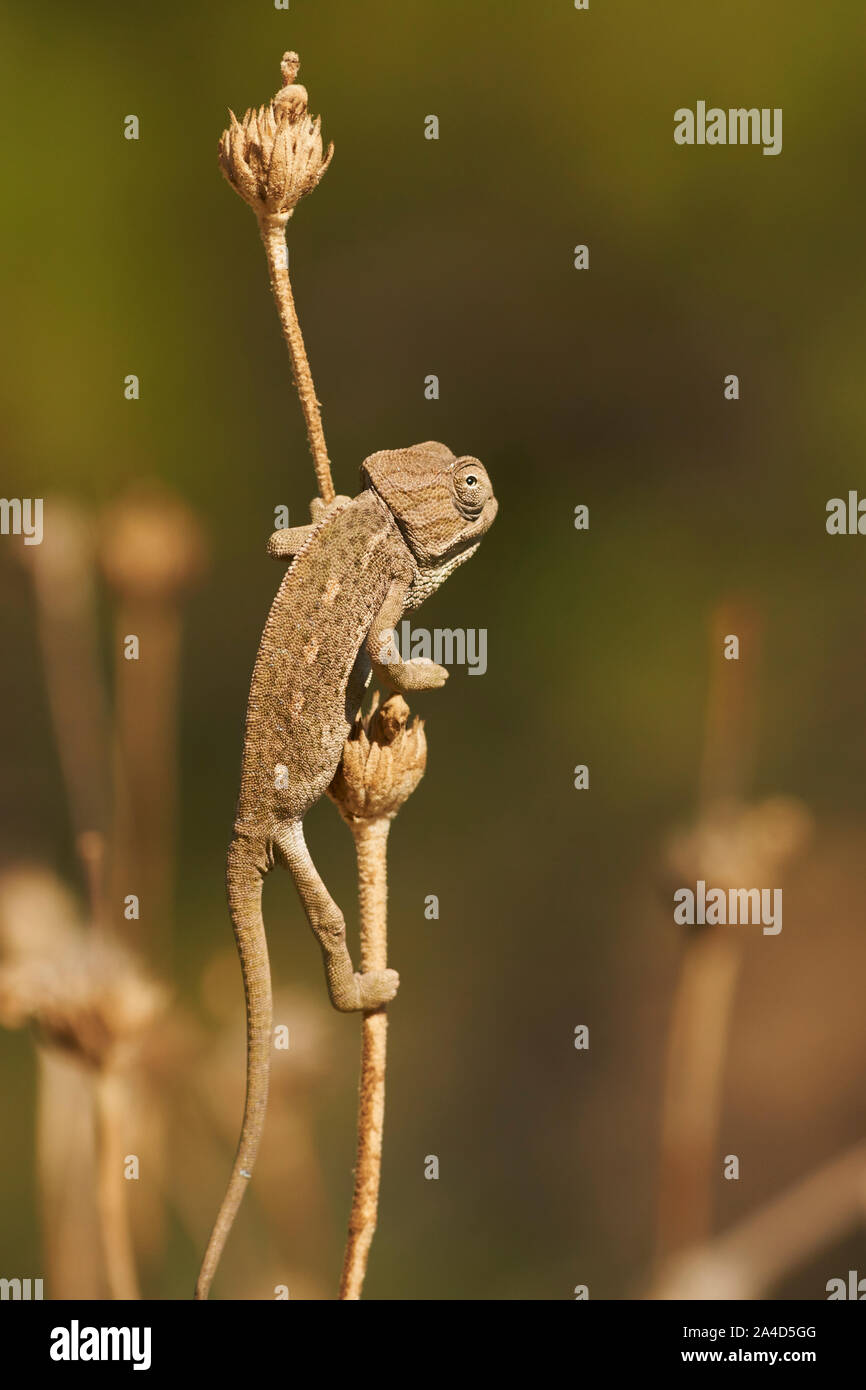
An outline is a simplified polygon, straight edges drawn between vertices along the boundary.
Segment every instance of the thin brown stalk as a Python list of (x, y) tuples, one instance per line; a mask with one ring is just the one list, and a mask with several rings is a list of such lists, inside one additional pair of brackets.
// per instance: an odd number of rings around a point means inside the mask
[[(387, 1013), (384, 1005), (363, 1015), (357, 1150), (354, 1189), (339, 1297), (345, 1301), (360, 1300), (371, 1246), (377, 1223), (384, 1125), (387, 1035)], [(358, 867), (361, 929), (361, 970), (384, 970), (387, 966), (387, 842), (391, 820), (384, 818), (356, 820), (351, 826), (355, 843)]]
[(37, 1046), (38, 1078), (36, 1108), (36, 1165), (46, 1277), (46, 1296), (57, 1300), (88, 1300), (106, 1297), (103, 1253), (93, 1191), (94, 1151), (92, 1078), (77, 1061), (53, 1047)]
[(76, 838), (76, 848), (79, 860), (84, 872), (87, 890), (88, 915), (91, 928), (94, 932), (105, 934), (108, 930), (109, 910), (107, 898), (106, 869), (106, 839), (99, 831), (83, 831)]
[(703, 1242), (709, 1237), (713, 1211), (713, 1175), (732, 1010), (741, 963), (740, 943), (722, 937), (712, 927), (686, 945), (675, 996), (667, 1045), (658, 1202), (658, 1239), (657, 1260), (661, 1263), (675, 1250)]
[[(685, 944), (679, 978), (676, 984), (666, 1051), (656, 1223), (656, 1269), (677, 1249), (707, 1240), (712, 1229), (715, 1153), (721, 1119), (722, 1095), (734, 999), (741, 965), (741, 946), (712, 927), (694, 930)], [(698, 824), (707, 824), (719, 802), (738, 802), (749, 777), (754, 731), (760, 628), (756, 613), (748, 602), (729, 602), (718, 605), (710, 622), (711, 669), (701, 773)], [(723, 654), (725, 636), (737, 633), (742, 643), (741, 661), (725, 661)], [(697, 878), (703, 872), (700, 861), (691, 866)]]
[(125, 1107), (125, 1090), (122, 1078), (110, 1068), (96, 1074), (94, 1083), (95, 1093), (98, 1176), (98, 1206), (110, 1297), (115, 1300), (138, 1300), (140, 1296), (135, 1267), (127, 1201), (126, 1184), (123, 1169), (123, 1122)]
[(206, 566), (206, 546), (196, 515), (168, 490), (146, 483), (118, 499), (102, 514), (100, 558), (104, 574), (113, 596), (115, 621), (114, 820), (111, 897), (118, 911), (129, 893), (138, 895), (142, 913), (135, 927), (125, 917), (121, 922), (125, 942), (133, 940), (155, 960), (165, 953), (170, 939), (174, 884), (178, 772), (177, 739), (179, 672), (184, 598), (200, 578)]
[(682, 1252), (665, 1267), (648, 1295), (650, 1299), (675, 1300), (684, 1299), (744, 1300), (766, 1297), (781, 1279), (800, 1268), (820, 1250), (828, 1248), (862, 1222), (866, 1205), (866, 1144), (860, 1143), (797, 1182), (717, 1238), (701, 1246)]
[[(758, 706), (757, 684), (762, 642), (762, 622), (760, 613), (747, 599), (729, 599), (718, 604), (710, 617), (710, 675), (699, 783), (700, 810), (704, 811), (722, 801), (741, 799), (752, 780), (757, 732)], [(741, 648), (739, 661), (730, 661), (723, 658), (724, 640), (729, 633), (739, 636)]]
[(59, 499), (49, 499), (47, 505), (51, 520), (43, 545), (26, 552), (34, 586), (37, 608), (37, 627), (47, 698), (74, 833), (107, 829), (109, 776), (106, 756), (108, 723), (107, 700), (100, 664), (94, 572), (94, 543), (84, 512), (72, 503)]
[[(181, 626), (181, 608), (170, 602), (151, 602), (126, 594), (119, 596), (115, 622), (115, 848), (113, 900), (122, 904), (127, 894), (137, 892), (142, 906), (139, 922), (123, 921), (125, 940), (133, 940), (152, 961), (165, 957), (171, 937), (177, 806), (177, 721)], [(126, 634), (137, 634), (144, 658), (130, 662), (123, 657)]]
[(286, 218), (281, 214), (262, 214), (259, 219), (259, 226), (267, 257), (270, 282), (284, 337), (290, 355), (293, 377), (302, 408), (320, 496), (326, 504), (334, 499), (335, 494), (317, 397), (298, 317), (290, 280), (285, 232)]

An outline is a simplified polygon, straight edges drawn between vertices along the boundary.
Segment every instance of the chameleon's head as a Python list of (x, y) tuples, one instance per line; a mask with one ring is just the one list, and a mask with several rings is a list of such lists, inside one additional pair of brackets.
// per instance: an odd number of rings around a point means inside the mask
[(422, 567), (438, 565), (477, 545), (494, 520), (498, 507), (487, 472), (478, 460), (469, 456), (457, 457), (442, 443), (428, 442), (403, 449), (378, 452), (365, 460), (361, 470), (362, 482), (373, 489), (387, 505), (415, 558)]

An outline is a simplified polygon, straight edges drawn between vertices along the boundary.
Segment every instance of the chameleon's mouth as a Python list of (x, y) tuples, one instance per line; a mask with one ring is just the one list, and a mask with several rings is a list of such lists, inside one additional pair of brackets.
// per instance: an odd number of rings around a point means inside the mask
[(491, 495), (482, 507), (476, 510), (470, 519), (473, 524), (464, 532), (464, 542), (471, 539), (478, 538), (485, 534), (492, 524), (498, 512), (498, 500)]

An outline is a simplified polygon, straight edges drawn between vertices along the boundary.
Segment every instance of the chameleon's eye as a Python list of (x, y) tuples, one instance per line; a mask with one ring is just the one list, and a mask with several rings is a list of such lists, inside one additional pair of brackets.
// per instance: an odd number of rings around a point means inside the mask
[(453, 485), (457, 510), (469, 520), (475, 519), (482, 511), (490, 491), (485, 472), (476, 459), (467, 460), (466, 463), (455, 471)]

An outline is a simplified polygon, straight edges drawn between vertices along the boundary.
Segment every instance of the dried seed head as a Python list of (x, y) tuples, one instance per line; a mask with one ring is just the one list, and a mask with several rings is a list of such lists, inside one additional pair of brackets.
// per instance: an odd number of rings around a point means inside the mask
[(795, 798), (774, 797), (753, 805), (742, 805), (736, 802), (718, 802), (708, 807), (701, 819), (689, 829), (677, 831), (668, 838), (665, 855), (669, 868), (685, 881), (701, 878), (715, 887), (752, 887), (780, 870), (809, 840), (813, 827), (812, 818), (807, 808)]
[(272, 105), (279, 111), (283, 111), (297, 119), (306, 114), (308, 103), (308, 95), (306, 89), (295, 81), (300, 63), (298, 54), (290, 51), (285, 53), (281, 62), (281, 69), (284, 85), (273, 99)]
[(247, 111), (241, 121), (230, 111), (231, 125), (222, 134), (219, 144), (219, 159), (222, 173), (260, 218), (269, 216), (287, 220), (300, 200), (317, 186), (332, 159), (333, 143), (324, 153), (320, 117), (313, 119), (308, 115), (308, 99), (306, 89), (294, 81), (299, 65), (298, 54), (289, 52), (284, 55), (281, 66), (285, 84), (268, 105)]
[(46, 499), (45, 510), (50, 516), (50, 525), (46, 528), (42, 544), (33, 547), (23, 546), (17, 555), (31, 572), (40, 600), (50, 603), (54, 612), (70, 619), (86, 610), (91, 599), (94, 541), (93, 526), (84, 508), (69, 499), (58, 496)]
[(347, 821), (393, 818), (418, 784), (426, 767), (426, 743), (423, 722), (417, 718), (408, 728), (409, 708), (402, 696), (393, 694), (380, 708), (376, 695), (369, 715), (358, 718), (345, 744), (341, 763), (328, 792)]
[(293, 51), (286, 51), (282, 57), (280, 66), (284, 85), (284, 89), (294, 84), (297, 73), (299, 69), (300, 63), (299, 55)]
[(190, 509), (166, 489), (151, 485), (131, 492), (112, 505), (103, 518), (100, 560), (107, 580), (115, 589), (128, 596), (141, 599), (162, 600), (177, 596), (200, 577), (206, 567), (206, 546), (199, 523)]
[(6, 868), (0, 874), (0, 956), (4, 961), (17, 963), (40, 956), (44, 958), (64, 950), (79, 929), (79, 910), (73, 893), (53, 872), (38, 865), (20, 864)]
[(167, 1003), (165, 989), (142, 974), (130, 954), (119, 946), (91, 935), (70, 942), (65, 949), (52, 954), (22, 958), (0, 968), (0, 1024), (12, 1029), (31, 1024), (42, 1042), (72, 1055), (91, 1068), (104, 1069), (128, 1061), (135, 1044)]

